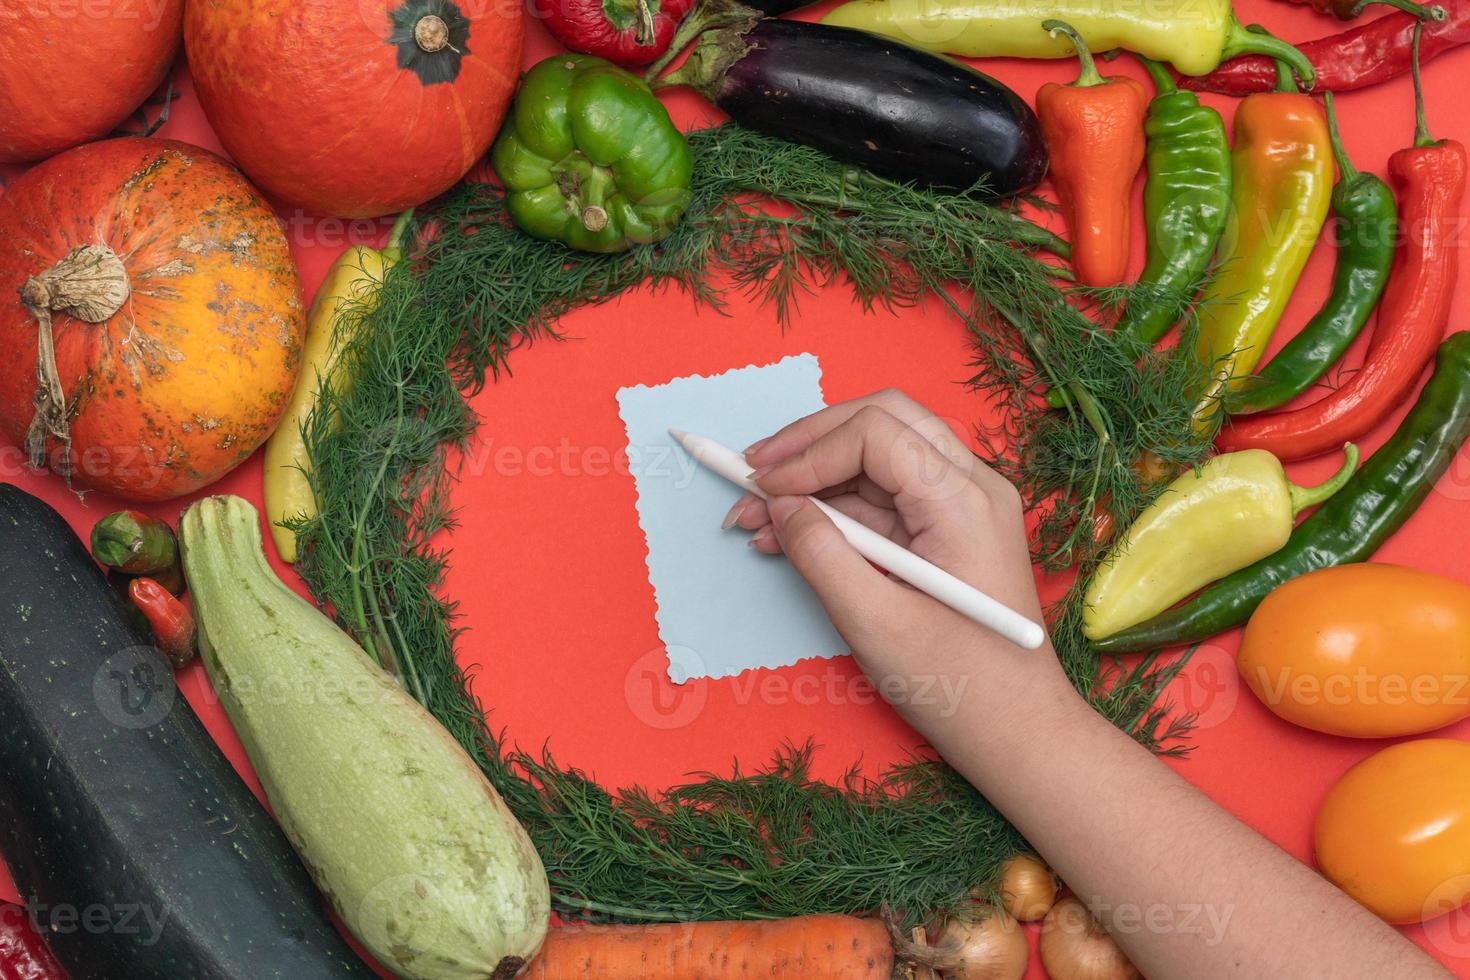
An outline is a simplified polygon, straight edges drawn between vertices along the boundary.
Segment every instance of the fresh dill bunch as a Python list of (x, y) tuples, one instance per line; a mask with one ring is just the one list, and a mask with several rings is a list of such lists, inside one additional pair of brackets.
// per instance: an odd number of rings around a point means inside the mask
[[(939, 761), (917, 757), (867, 778), (855, 770), (830, 785), (811, 777), (812, 745), (783, 746), (760, 769), (701, 775), (668, 790), (609, 789), (543, 751), (523, 752), (491, 726), (454, 654), (460, 628), (442, 586), (449, 556), (435, 536), (452, 526), (449, 462), (479, 424), (465, 397), (506, 370), (513, 350), (555, 335), (559, 316), (634, 288), (677, 288), (718, 311), (732, 288), (771, 304), (787, 325), (805, 295), (821, 285), (844, 283), (867, 309), (896, 309), (937, 300), (963, 319), (975, 342), (975, 384), (1002, 413), (989, 457), (1020, 485), (1042, 520), (1042, 557), (1079, 568), (1079, 584), (1098, 556), (1078, 537), (1098, 508), (1124, 526), (1150, 493), (1134, 469), (1144, 452), (1187, 465), (1203, 457), (1208, 444), (1187, 425), (1192, 357), (1126, 349), (1081, 312), (1099, 298), (1058, 284), (1055, 270), (1016, 246), (1058, 249), (1053, 235), (974, 195), (952, 195), (887, 181), (841, 166), (815, 151), (728, 125), (690, 134), (695, 163), (692, 200), (684, 219), (664, 242), (614, 255), (580, 254), (527, 236), (510, 226), (498, 191), (463, 185), (437, 204), (418, 224), (410, 259), (391, 268), (375, 298), (344, 310), (339, 363), (304, 431), (319, 516), (294, 524), (302, 543), (300, 570), (313, 594), (448, 729), (482, 769), (532, 836), (550, 875), (556, 907), (569, 916), (640, 921), (753, 918), (894, 908), (910, 925), (963, 902), (970, 887), (993, 887), (1002, 862), (1025, 846), (1020, 836), (975, 789)], [(1081, 585), (1052, 613), (1052, 637), (1069, 677), (1107, 719), (1156, 750), (1188, 729), (1158, 699), (1180, 663), (1099, 664), (1081, 635)], [(1050, 412), (1037, 396), (1042, 387), (1067, 392), (1066, 408)]]

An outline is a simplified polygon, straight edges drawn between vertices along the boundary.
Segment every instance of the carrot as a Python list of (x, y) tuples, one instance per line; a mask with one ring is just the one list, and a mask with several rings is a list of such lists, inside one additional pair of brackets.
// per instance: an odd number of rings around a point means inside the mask
[(840, 915), (815, 915), (770, 921), (728, 921), (643, 925), (570, 925), (552, 929), (525, 976), (529, 980), (725, 980), (760, 977), (769, 980), (888, 980), (893, 971), (894, 955), (885, 925), (879, 920)]

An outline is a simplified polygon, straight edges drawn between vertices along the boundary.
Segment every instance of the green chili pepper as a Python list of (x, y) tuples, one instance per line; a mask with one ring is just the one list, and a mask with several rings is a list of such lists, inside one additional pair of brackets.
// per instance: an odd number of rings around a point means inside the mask
[(1148, 231), (1145, 267), (1139, 281), (1140, 290), (1125, 309), (1117, 329), (1148, 345), (1158, 340), (1189, 309), (1223, 232), (1229, 211), (1231, 188), (1230, 149), (1223, 119), (1215, 109), (1200, 104), (1195, 93), (1180, 90), (1160, 63), (1139, 57), (1157, 87), (1145, 120), (1147, 178), (1144, 190), (1145, 227)]
[(1366, 560), (1412, 515), (1450, 465), (1470, 431), (1470, 332), (1457, 332), (1440, 344), (1434, 373), (1396, 432), (1340, 491), (1297, 527), (1282, 550), (1209, 586), (1191, 601), (1093, 644), (1095, 651), (1111, 654), (1149, 650), (1198, 641), (1244, 623), (1263, 599), (1279, 585), (1300, 575), (1326, 567)]
[(665, 238), (683, 214), (690, 197), (692, 157), (686, 141), (650, 88), (637, 77), (601, 59), (582, 55), (555, 55), (534, 66), (525, 76), (509, 118), (492, 150), (492, 163), (507, 192), (507, 207), (514, 224), (529, 234), (586, 251), (615, 252)]
[(1305, 391), (1336, 363), (1361, 331), (1385, 288), (1394, 251), (1398, 217), (1393, 194), (1387, 184), (1375, 175), (1356, 171), (1343, 148), (1330, 92), (1325, 94), (1330, 137), (1340, 176), (1331, 198), (1336, 220), (1337, 253), (1331, 292), (1321, 309), (1267, 365), (1227, 396), (1230, 414), (1250, 414), (1278, 407)]

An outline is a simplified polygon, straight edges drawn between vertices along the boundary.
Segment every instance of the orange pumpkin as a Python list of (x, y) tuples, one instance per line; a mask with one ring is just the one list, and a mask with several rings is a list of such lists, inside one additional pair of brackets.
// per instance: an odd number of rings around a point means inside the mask
[(280, 221), (238, 171), (209, 151), (169, 140), (126, 138), (89, 144), (61, 154), (21, 175), (0, 199), (0, 346), (10, 353), (0, 361), (0, 431), (35, 463), (50, 465), (78, 488), (100, 490), (135, 500), (164, 500), (200, 489), (235, 467), (266, 439), (282, 414), (299, 368), (304, 327), (300, 288)]
[(193, 0), (185, 12), (185, 45), (196, 90), (211, 124), (232, 158), (263, 189), (278, 200), (316, 212), (346, 217), (374, 216), (403, 210), (449, 189), (483, 155), (496, 133), (519, 76), (523, 30), (523, 3), (515, 0)]
[(0, 164), (42, 159), (69, 147), (105, 136), (127, 118), (164, 80), (181, 42), (183, 0), (34, 0), (30, 2), (7, 2), (0, 14), (0, 150)]

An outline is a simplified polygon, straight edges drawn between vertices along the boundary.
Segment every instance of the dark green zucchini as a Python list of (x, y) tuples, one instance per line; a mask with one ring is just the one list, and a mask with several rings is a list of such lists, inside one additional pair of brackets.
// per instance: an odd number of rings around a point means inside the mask
[(0, 484), (0, 852), (58, 959), (75, 980), (306, 980), (374, 977), (327, 919), (319, 894), (281, 832), (212, 740), (174, 683), (171, 669), (149, 640), (135, 629), (123, 604), (67, 523), (48, 505), (13, 486)]

